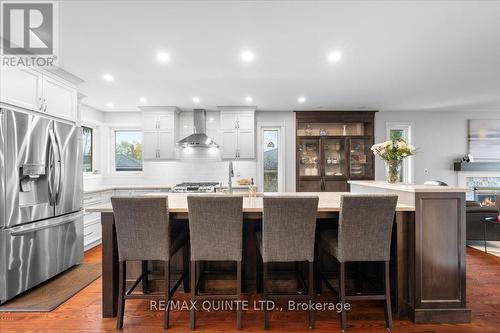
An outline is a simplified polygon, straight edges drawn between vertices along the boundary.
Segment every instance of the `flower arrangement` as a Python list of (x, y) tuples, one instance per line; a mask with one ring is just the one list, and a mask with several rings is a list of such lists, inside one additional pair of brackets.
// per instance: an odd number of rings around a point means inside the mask
[(402, 139), (396, 140), (391, 140), (376, 144), (371, 147), (371, 149), (376, 156), (380, 156), (382, 159), (386, 161), (387, 169), (387, 178), (388, 182), (392, 183), (396, 183), (400, 177), (400, 173), (401, 161), (405, 158), (410, 156), (415, 155), (416, 151), (415, 147), (406, 143), (406, 141)]

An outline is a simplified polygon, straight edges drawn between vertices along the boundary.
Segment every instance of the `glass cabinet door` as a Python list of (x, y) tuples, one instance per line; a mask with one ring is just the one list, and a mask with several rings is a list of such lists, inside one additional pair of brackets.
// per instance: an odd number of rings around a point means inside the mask
[(372, 177), (373, 163), (373, 154), (371, 150), (371, 138), (362, 137), (360, 138), (351, 138), (350, 143), (350, 179), (363, 178), (367, 178)]
[(346, 166), (346, 143), (345, 138), (324, 138), (324, 176), (329, 177), (335, 177), (346, 178), (347, 171)]
[(297, 138), (298, 142), (298, 149), (297, 154), (299, 169), (299, 177), (320, 177), (320, 138), (310, 137), (312, 138)]

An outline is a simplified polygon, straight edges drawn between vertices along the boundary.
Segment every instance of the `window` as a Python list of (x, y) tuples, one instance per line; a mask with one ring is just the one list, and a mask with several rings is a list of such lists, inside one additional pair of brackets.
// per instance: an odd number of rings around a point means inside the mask
[(264, 129), (263, 133), (263, 186), (264, 192), (278, 192), (278, 184), (279, 176), (278, 172), (279, 154), (278, 156), (279, 151), (278, 142), (279, 134), (279, 130), (275, 129)]
[(93, 129), (89, 127), (82, 126), (83, 158), (83, 172), (93, 172)]
[(259, 191), (270, 192), (284, 192), (284, 150), (285, 144), (283, 134), (284, 123), (275, 122), (259, 122), (257, 125), (258, 130), (257, 147), (257, 183)]
[(115, 130), (115, 171), (142, 171), (142, 132), (135, 130)]
[[(411, 139), (411, 124), (395, 123), (387, 123), (386, 140), (397, 140), (401, 139), (405, 140), (408, 144), (412, 144)], [(401, 182), (412, 183), (412, 166), (411, 161), (412, 157), (404, 159), (401, 167), (400, 180)]]

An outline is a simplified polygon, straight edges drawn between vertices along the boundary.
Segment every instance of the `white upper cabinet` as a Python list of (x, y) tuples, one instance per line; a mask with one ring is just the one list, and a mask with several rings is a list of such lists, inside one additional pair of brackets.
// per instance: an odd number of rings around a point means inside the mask
[(251, 159), (255, 158), (255, 110), (238, 110), (238, 107), (225, 107), (221, 109), (220, 117), (222, 138), (221, 145), (221, 157), (224, 159)]
[(255, 114), (253, 113), (242, 113), (238, 114), (237, 124), (237, 128), (241, 130), (255, 130)]
[(162, 131), (158, 133), (159, 144), (158, 145), (158, 158), (163, 159), (171, 159), (175, 158), (175, 139), (174, 132), (170, 131)]
[(43, 105), (42, 94), (42, 74), (38, 72), (19, 67), (7, 66), (1, 66), (0, 98), (2, 102), (28, 109), (37, 111), (41, 111)]
[(77, 113), (77, 90), (61, 82), (49, 77), (45, 76), (43, 78), (43, 97), (45, 105), (43, 111), (57, 117), (72, 120), (76, 119)]
[[(153, 111), (146, 111), (142, 113), (143, 143), (143, 158), (146, 160), (156, 160), (175, 159), (175, 145), (177, 137), (178, 117), (178, 110), (175, 108), (171, 110), (158, 111), (155, 107)], [(148, 109), (146, 106), (142, 109)]]
[(16, 67), (2, 66), (1, 71), (0, 96), (0, 100), (5, 103), (15, 106), (35, 111), (46, 113), (50, 115), (68, 120), (75, 121), (77, 117), (77, 92), (76, 88), (63, 80), (42, 73), (28, 68)]
[(231, 130), (222, 130), (221, 137), (222, 137), (221, 146), (220, 145), (221, 151), (221, 157), (224, 159), (232, 159), (237, 158), (237, 151), (238, 147), (237, 138), (237, 132), (236, 128)]
[(174, 116), (173, 112), (172, 114), (168, 113), (170, 114), (160, 114), (158, 117), (158, 129), (161, 130), (174, 130), (175, 124), (174, 120)]
[(238, 129), (238, 149), (237, 158), (251, 159), (255, 157), (255, 134), (254, 130), (244, 130)]
[(158, 114), (154, 113), (149, 113), (143, 112), (142, 115), (142, 127), (144, 131), (151, 130), (157, 130), (158, 128)]
[(158, 158), (158, 135), (156, 131), (143, 131), (143, 159), (147, 160), (148, 159), (154, 159)]
[(220, 115), (221, 124), (221, 128), (222, 130), (231, 129), (236, 129), (237, 127), (238, 115), (237, 113), (225, 112), (222, 111)]

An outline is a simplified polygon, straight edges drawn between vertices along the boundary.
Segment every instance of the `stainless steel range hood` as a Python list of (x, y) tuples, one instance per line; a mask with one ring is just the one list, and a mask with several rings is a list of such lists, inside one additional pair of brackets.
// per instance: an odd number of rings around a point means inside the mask
[(212, 139), (205, 134), (206, 130), (206, 111), (203, 109), (193, 109), (193, 122), (194, 126), (193, 131), (194, 133), (177, 142), (176, 145), (183, 147), (195, 147), (204, 148), (219, 147)]

